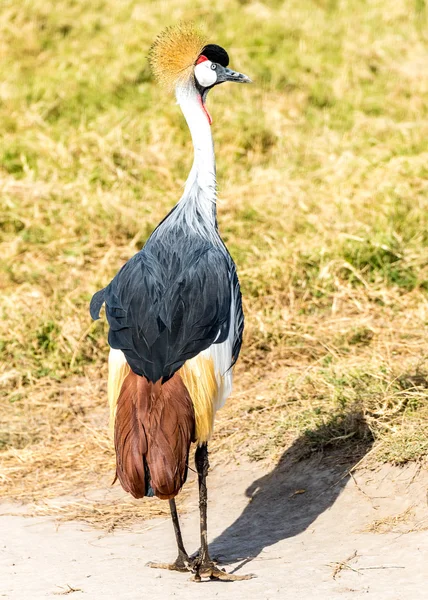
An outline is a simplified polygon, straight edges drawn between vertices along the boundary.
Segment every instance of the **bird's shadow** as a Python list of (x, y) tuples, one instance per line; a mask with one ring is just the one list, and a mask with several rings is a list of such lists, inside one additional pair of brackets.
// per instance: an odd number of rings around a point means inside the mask
[[(304, 433), (284, 453), (273, 470), (255, 481), (247, 488), (246, 495), (250, 500), (239, 517), (210, 544), (210, 554), (216, 556), (223, 565), (243, 561), (239, 568), (259, 555), (263, 549), (289, 537), (295, 536), (308, 528), (319, 515), (331, 507), (342, 491), (350, 476), (350, 471), (365, 455), (371, 447), (374, 440), (361, 412), (354, 411), (343, 417), (340, 423), (326, 423), (315, 429)], [(340, 436), (333, 435), (338, 425)]]

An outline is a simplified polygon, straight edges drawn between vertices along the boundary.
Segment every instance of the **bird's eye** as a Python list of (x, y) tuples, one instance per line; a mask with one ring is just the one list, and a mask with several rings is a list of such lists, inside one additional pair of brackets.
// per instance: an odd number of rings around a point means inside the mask
[(212, 70), (216, 70), (217, 68), (217, 64), (213, 63), (212, 65), (211, 63), (211, 68)]

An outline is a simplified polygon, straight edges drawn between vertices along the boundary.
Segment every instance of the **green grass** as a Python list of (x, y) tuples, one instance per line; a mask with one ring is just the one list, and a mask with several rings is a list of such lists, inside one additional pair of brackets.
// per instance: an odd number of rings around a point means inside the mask
[[(176, 0), (142, 4), (136, 1), (26, 0), (20, 3), (4, 0), (0, 15), (0, 109), (1, 263), (0, 268), (1, 434), (7, 464), (15, 449), (45, 442), (47, 452), (64, 437), (79, 403), (104, 407), (104, 391), (90, 392), (106, 375), (106, 324), (91, 324), (87, 306), (93, 292), (105, 285), (123, 263), (140, 248), (158, 222), (177, 201), (192, 161), (191, 136), (174, 100), (154, 84), (145, 59), (151, 42), (165, 25), (192, 18), (229, 50), (232, 66), (253, 78), (253, 86), (221, 86), (209, 95), (218, 162), (219, 228), (237, 263), (243, 290), (247, 325), (242, 357), (237, 373), (237, 397), (221, 420), (223, 433), (229, 431), (227, 420), (269, 403), (277, 407), (282, 394), (267, 381), (287, 387), (286, 398), (299, 397), (290, 408), (264, 412), (264, 443), (256, 419), (247, 435), (254, 442), (248, 451), (252, 456), (277, 456), (293, 436), (304, 436), (311, 448), (323, 448), (327, 439), (347, 435), (355, 410), (362, 415), (379, 447), (379, 458), (399, 463), (426, 456), (426, 390), (403, 392), (398, 383), (402, 378), (427, 373), (428, 275), (428, 93), (428, 17), (424, 0), (275, 1), (189, 2)], [(55, 411), (64, 387), (82, 386), (61, 419)], [(266, 381), (265, 401), (255, 400), (250, 390)], [(386, 401), (389, 409), (380, 415), (373, 408)]]
[(252, 425), (249, 438), (252, 442), (250, 456), (254, 461), (273, 456), (279, 457), (292, 440), (298, 438), (297, 458), (305, 457), (312, 453), (339, 449), (344, 457), (362, 458), (375, 441), (376, 459), (400, 465), (412, 460), (419, 460), (428, 453), (428, 409), (426, 401), (428, 386), (426, 375), (403, 376), (397, 379), (383, 367), (373, 371), (362, 366), (350, 368), (345, 360), (340, 366), (328, 364), (313, 371), (310, 375), (296, 377), (289, 373), (285, 383), (274, 382), (269, 385), (263, 402), (243, 406), (241, 417), (262, 411), (261, 422)]

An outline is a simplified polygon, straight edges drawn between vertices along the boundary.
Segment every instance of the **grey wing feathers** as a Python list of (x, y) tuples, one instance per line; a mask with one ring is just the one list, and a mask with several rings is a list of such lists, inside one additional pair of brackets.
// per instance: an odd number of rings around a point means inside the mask
[(243, 336), (244, 324), (244, 316), (242, 306), (242, 297), (238, 278), (234, 263), (231, 275), (232, 279), (233, 301), (234, 306), (230, 307), (233, 312), (234, 310), (234, 333), (232, 351), (232, 360), (231, 367), (235, 364), (239, 356)]
[[(241, 344), (243, 321), (239, 286), (233, 262), (228, 254), (219, 248), (207, 243), (185, 251), (181, 244), (168, 245), (167, 239), (164, 244), (147, 244), (144, 249), (128, 261), (108, 286), (93, 296), (90, 309), (93, 318), (98, 318), (101, 305), (105, 301), (107, 318), (110, 325), (109, 346), (123, 351), (132, 370), (154, 382), (161, 378), (167, 380), (189, 359), (206, 349), (213, 343), (222, 343), (228, 335), (233, 310), (235, 331), (233, 349), (233, 362), (235, 362)], [(230, 305), (233, 297), (235, 309)]]
[(99, 314), (102, 306), (105, 300), (104, 296), (105, 292), (105, 287), (94, 294), (91, 300), (90, 305), (90, 314), (93, 320), (97, 320), (101, 317)]

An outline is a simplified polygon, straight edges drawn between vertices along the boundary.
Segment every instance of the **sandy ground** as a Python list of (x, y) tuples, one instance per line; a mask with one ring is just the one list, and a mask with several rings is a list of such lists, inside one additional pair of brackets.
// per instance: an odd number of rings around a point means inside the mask
[[(209, 511), (211, 550), (228, 570), (256, 575), (255, 579), (239, 582), (191, 582), (188, 575), (151, 569), (145, 566), (148, 560), (169, 561), (175, 558), (175, 541), (169, 519), (146, 521), (131, 530), (104, 534), (78, 522), (59, 524), (52, 519), (5, 515), (11, 508), (4, 506), (0, 519), (0, 597), (23, 600), (32, 600), (61, 597), (122, 600), (181, 598), (187, 600), (232, 598), (237, 600), (282, 598), (303, 600), (315, 598), (319, 600), (370, 598), (377, 600), (426, 600), (428, 596), (428, 532), (427, 493), (428, 475), (414, 465), (403, 469), (385, 467), (376, 471), (357, 472), (356, 477), (342, 477), (345, 467), (328, 465), (318, 457), (290, 466), (282, 463), (269, 472), (254, 464), (243, 464), (225, 468), (215, 467), (209, 477)], [(184, 539), (190, 553), (198, 546), (198, 513), (196, 489), (194, 485), (182, 521)], [(386, 533), (369, 532), (370, 525), (387, 517), (395, 517)]]

